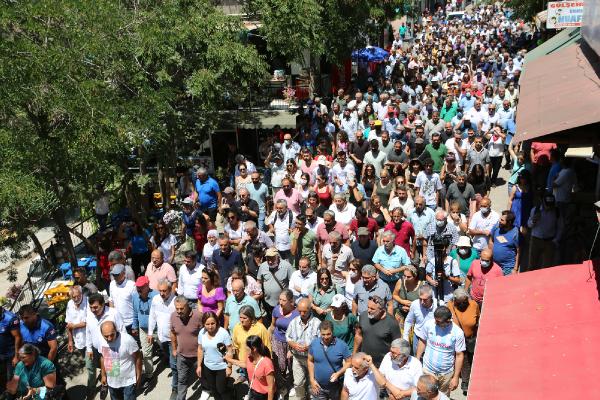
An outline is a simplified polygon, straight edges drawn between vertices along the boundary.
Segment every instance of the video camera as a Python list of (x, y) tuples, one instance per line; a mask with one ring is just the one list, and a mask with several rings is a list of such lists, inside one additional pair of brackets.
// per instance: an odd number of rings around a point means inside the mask
[(446, 235), (442, 234), (436, 232), (432, 237), (431, 241), (433, 245), (434, 251), (435, 281), (438, 283), (436, 292), (438, 300), (442, 302), (444, 289), (443, 291), (445, 277), (444, 264), (444, 260), (447, 254), (447, 250), (450, 245), (451, 241), (451, 235), (447, 234)]

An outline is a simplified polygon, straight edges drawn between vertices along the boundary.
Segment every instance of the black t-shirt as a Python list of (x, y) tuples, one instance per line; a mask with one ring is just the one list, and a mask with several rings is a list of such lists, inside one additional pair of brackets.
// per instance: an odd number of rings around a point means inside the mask
[(359, 321), (359, 325), (362, 332), (362, 340), (361, 351), (372, 356), (374, 365), (379, 366), (383, 358), (389, 351), (391, 343), (394, 340), (401, 337), (399, 326), (397, 321), (390, 315), (386, 313), (385, 319), (379, 320), (370, 320), (368, 317), (368, 312), (364, 311), (360, 316)]
[[(248, 213), (242, 212), (242, 203), (239, 201), (235, 201), (232, 205), (232, 209), (235, 209), (239, 215), (240, 221), (245, 222), (249, 220), (253, 221), (258, 222), (258, 217), (255, 217), (251, 217)], [(258, 216), (259, 212), (259, 204), (254, 200), (250, 199), (246, 205), (248, 209), (256, 213)]]
[(355, 141), (349, 143), (349, 152), (362, 161), (363, 160), (365, 155), (370, 149), (370, 145), (368, 141), (364, 140), (362, 144), (362, 145)]
[(350, 247), (352, 251), (354, 258), (359, 259), (363, 265), (372, 263), (372, 260), (378, 246), (375, 240), (370, 240), (369, 246), (366, 248), (361, 247), (358, 240), (355, 240)]

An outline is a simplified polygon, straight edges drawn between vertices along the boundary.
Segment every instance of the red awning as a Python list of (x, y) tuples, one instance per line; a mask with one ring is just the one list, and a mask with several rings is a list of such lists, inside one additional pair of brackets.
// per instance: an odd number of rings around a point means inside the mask
[(594, 273), (591, 261), (580, 265), (568, 265), (530, 272), (491, 281), (487, 283), (468, 396), (468, 400), (505, 400), (600, 399), (600, 315), (600, 304), (597, 278), (600, 268)]

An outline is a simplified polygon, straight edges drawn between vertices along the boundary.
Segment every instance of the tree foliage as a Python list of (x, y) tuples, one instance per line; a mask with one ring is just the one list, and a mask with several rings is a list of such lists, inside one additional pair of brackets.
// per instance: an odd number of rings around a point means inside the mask
[(547, 8), (547, 1), (543, 0), (509, 0), (506, 5), (511, 8), (514, 13), (515, 17), (521, 18), (526, 21), (530, 21), (540, 12)]

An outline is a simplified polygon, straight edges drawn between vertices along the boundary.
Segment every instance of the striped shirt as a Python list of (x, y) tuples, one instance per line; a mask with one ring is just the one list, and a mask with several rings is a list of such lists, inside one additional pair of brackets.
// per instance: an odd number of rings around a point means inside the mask
[(453, 323), (449, 326), (444, 328), (438, 327), (432, 318), (425, 325), (425, 334), (423, 338), (426, 342), (426, 347), (423, 359), (423, 365), (424, 369), (437, 374), (448, 374), (454, 370), (455, 357), (457, 352), (463, 352), (466, 350), (464, 333), (458, 326)]

